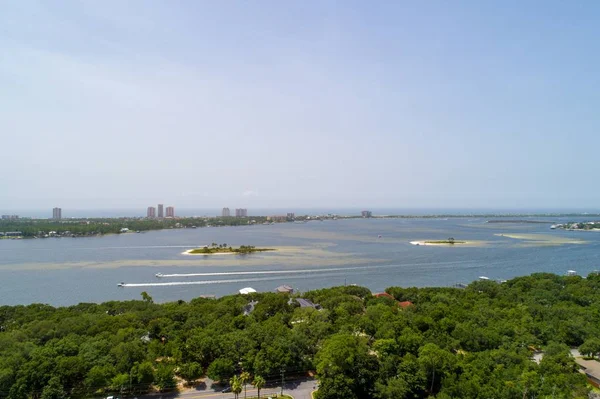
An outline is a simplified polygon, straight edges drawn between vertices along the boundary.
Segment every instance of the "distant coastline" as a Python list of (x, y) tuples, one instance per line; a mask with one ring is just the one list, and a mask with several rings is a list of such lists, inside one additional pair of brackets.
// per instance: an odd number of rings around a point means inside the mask
[(553, 224), (552, 228), (571, 230), (600, 231), (600, 222), (576, 222), (557, 224), (553, 221), (535, 220), (541, 218), (561, 218), (573, 217), (600, 218), (600, 214), (592, 213), (512, 213), (500, 214), (471, 212), (473, 213), (454, 213), (413, 215), (409, 214), (387, 215), (373, 215), (366, 217), (354, 215), (323, 214), (288, 217), (276, 216), (222, 217), (179, 217), (159, 219), (153, 219), (138, 217), (60, 219), (62, 220), (21, 218), (14, 220), (0, 220), (0, 239), (34, 239), (94, 237), (112, 234), (138, 233), (157, 230), (236, 226), (271, 225), (280, 223), (333, 221), (363, 219), (435, 219), (468, 218), (487, 219), (485, 223), (512, 223)]

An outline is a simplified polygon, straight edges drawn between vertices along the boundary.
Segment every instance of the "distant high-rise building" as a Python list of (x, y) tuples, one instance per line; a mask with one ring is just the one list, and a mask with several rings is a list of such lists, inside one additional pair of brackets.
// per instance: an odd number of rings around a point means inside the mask
[(174, 218), (175, 216), (174, 207), (172, 206), (168, 206), (166, 209), (166, 217), (169, 218)]
[(236, 217), (247, 217), (247, 209), (245, 208), (237, 208), (235, 212)]
[(151, 206), (147, 208), (147, 218), (156, 218), (156, 208)]
[(287, 213), (287, 219), (295, 219), (295, 213), (291, 212)]
[(163, 208), (163, 204), (158, 204), (158, 218), (163, 218), (164, 216)]
[(230, 209), (228, 207), (224, 207), (222, 210), (222, 217), (229, 217), (231, 216)]
[(364, 218), (368, 218), (372, 217), (372, 212), (370, 211), (365, 210), (361, 212), (361, 216)]
[(58, 220), (62, 219), (62, 209), (57, 207), (56, 207), (54, 208), (53, 209), (53, 219)]
[(1, 218), (3, 220), (15, 220), (19, 219), (19, 216), (17, 215), (2, 215)]

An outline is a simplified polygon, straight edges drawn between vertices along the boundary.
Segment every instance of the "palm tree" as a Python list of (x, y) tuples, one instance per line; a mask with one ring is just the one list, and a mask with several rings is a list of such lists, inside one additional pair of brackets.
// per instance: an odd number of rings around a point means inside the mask
[(249, 373), (245, 371), (241, 373), (240, 378), (242, 385), (243, 383), (244, 391), (244, 399), (246, 399), (246, 386), (249, 381), (250, 381), (251, 377), (250, 373)]
[(236, 375), (235, 375), (230, 379), (230, 383), (232, 391), (234, 394), (236, 399), (237, 399), (242, 390), (242, 383), (240, 378)]
[(259, 376), (255, 376), (254, 380), (252, 383), (256, 388), (258, 392), (258, 399), (260, 399), (260, 392), (266, 383), (265, 379), (263, 377)]

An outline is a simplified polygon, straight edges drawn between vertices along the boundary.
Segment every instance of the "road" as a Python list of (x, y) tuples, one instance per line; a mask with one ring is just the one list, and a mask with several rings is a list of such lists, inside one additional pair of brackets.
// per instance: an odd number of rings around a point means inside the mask
[[(227, 393), (223, 393), (218, 390), (210, 388), (211, 382), (206, 385), (202, 385), (194, 389), (189, 389), (176, 393), (153, 394), (149, 395), (141, 395), (136, 398), (140, 399), (233, 399), (234, 395), (231, 392)], [(312, 399), (311, 392), (315, 390), (316, 384), (316, 380), (307, 378), (308, 379), (290, 381), (285, 383), (284, 388), (284, 393), (292, 396), (296, 399)], [(266, 398), (271, 394), (279, 394), (281, 391), (281, 385), (274, 385), (261, 389), (261, 396)], [(247, 397), (257, 397), (257, 391), (250, 383), (247, 387)], [(242, 391), (240, 398), (244, 398), (244, 392)]]

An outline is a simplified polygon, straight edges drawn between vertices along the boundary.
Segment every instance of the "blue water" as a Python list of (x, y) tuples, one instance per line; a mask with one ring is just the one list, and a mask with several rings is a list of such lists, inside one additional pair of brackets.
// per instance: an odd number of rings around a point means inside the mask
[[(489, 224), (484, 218), (466, 218), (440, 219), (360, 219), (238, 227), (169, 230), (88, 238), (61, 238), (30, 240), (0, 240), (0, 304), (48, 303), (54, 305), (69, 305), (81, 302), (99, 302), (111, 300), (139, 299), (141, 291), (146, 291), (157, 301), (189, 300), (200, 295), (227, 295), (249, 286), (261, 291), (270, 291), (284, 283), (302, 291), (342, 284), (359, 284), (378, 291), (390, 286), (447, 286), (459, 282), (468, 283), (483, 275), (493, 279), (504, 279), (543, 271), (564, 274), (566, 270), (572, 269), (583, 275), (600, 268), (600, 232), (577, 232), (550, 230), (550, 222), (582, 221), (587, 218), (534, 218), (549, 222), (545, 224)], [(181, 254), (184, 250), (212, 242), (263, 247), (296, 247), (289, 250), (243, 256), (232, 255), (214, 256), (187, 256)], [(410, 245), (411, 240), (448, 239), (485, 241), (482, 247), (428, 247)], [(585, 240), (585, 244), (563, 243), (533, 243), (494, 234), (535, 234), (570, 240)], [(174, 274), (201, 273), (212, 275), (156, 279), (157, 272)], [(116, 284), (120, 282), (143, 285), (120, 288)]]

